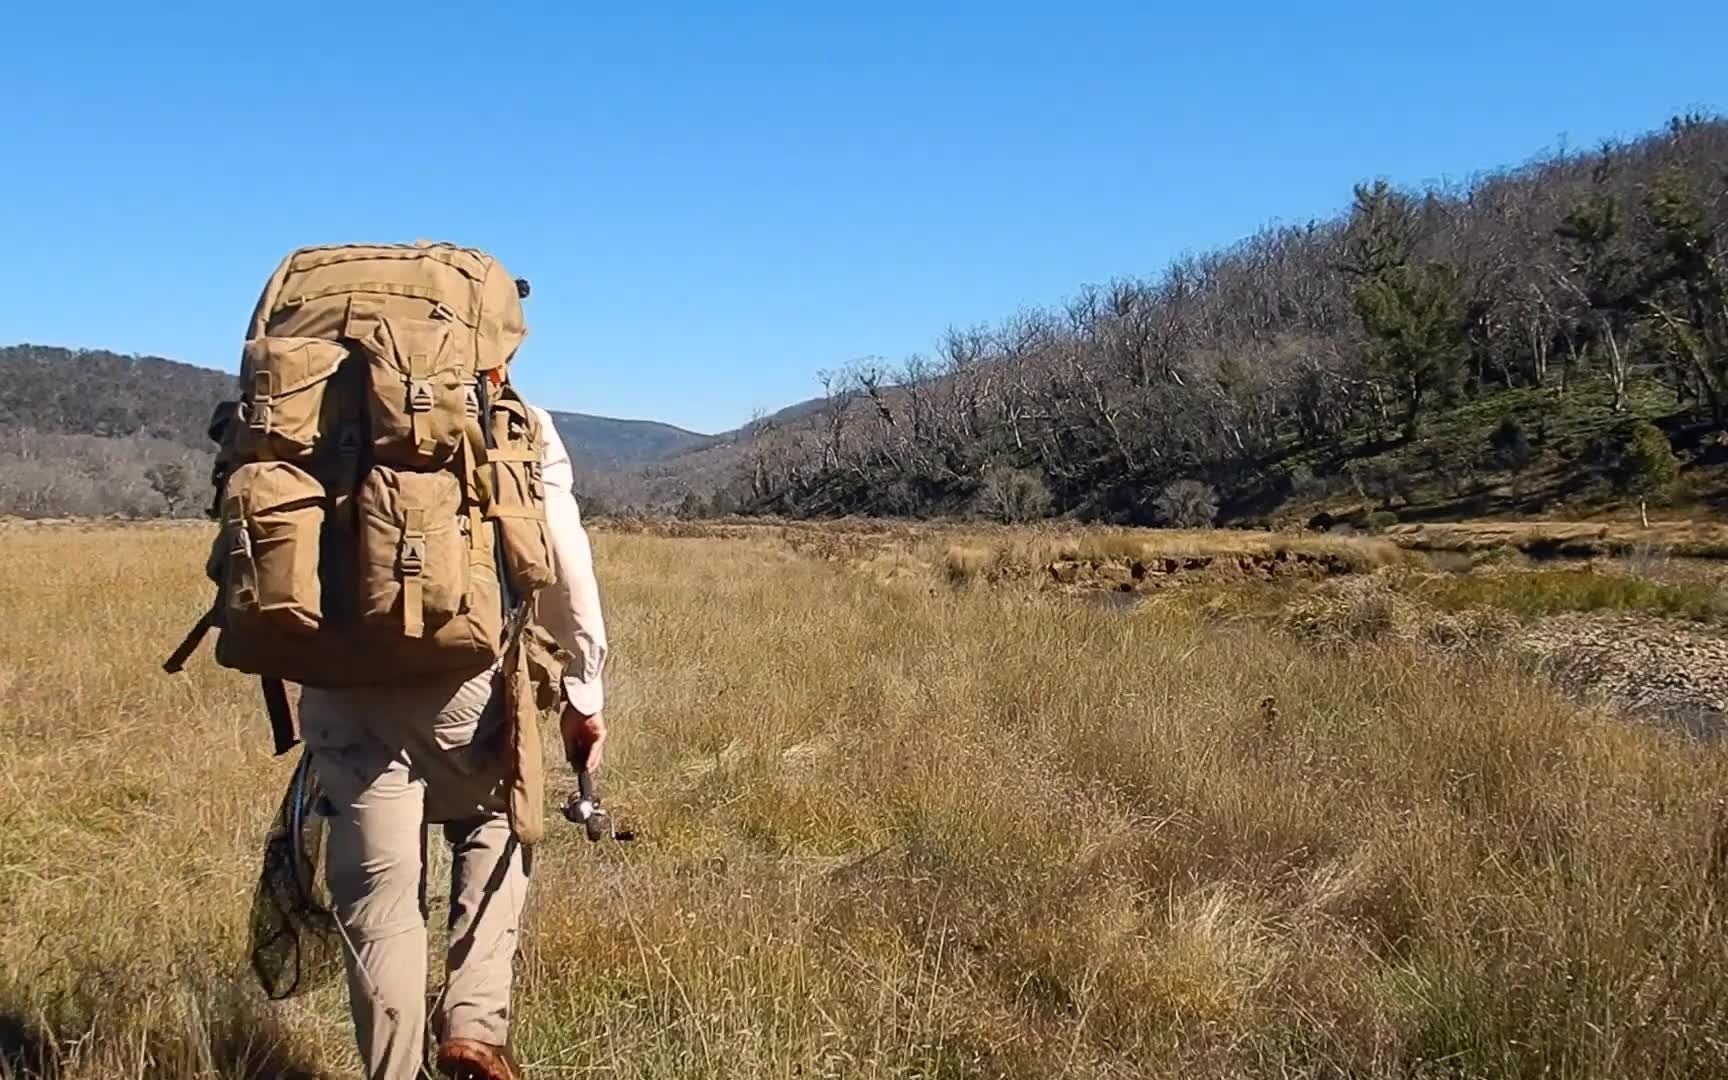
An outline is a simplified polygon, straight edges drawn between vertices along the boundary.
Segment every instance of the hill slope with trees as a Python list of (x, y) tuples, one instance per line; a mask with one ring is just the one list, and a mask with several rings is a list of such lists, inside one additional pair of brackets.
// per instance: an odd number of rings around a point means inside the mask
[(1160, 274), (1086, 287), (1058, 307), (1024, 311), (996, 325), (951, 329), (934, 354), (823, 373), (824, 397), (797, 421), (756, 425), (737, 444), (723, 503), (788, 515), (985, 513), (1014, 519), (1056, 514), (1121, 522), (1247, 520), (1348, 508), (1426, 515), (1581, 511), (1674, 490), (1639, 471), (1657, 444), (1682, 456), (1648, 466), (1681, 477), (1681, 497), (1709, 501), (1728, 415), (1728, 120), (1689, 115), (1634, 140), (1549, 155), (1454, 186), (1404, 190), (1381, 181), (1358, 185), (1348, 212), (1334, 219), (1266, 229), (1226, 249), (1176, 259)]
[(0, 348), (0, 513), (32, 517), (117, 515), (131, 517), (195, 514), (203, 507), (211, 456), (206, 430), (214, 405), (232, 392), (233, 375), (165, 359), (26, 344)]

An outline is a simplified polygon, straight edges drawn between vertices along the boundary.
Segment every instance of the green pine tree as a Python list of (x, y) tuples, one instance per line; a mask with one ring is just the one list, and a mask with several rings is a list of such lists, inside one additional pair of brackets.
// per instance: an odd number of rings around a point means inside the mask
[(1367, 336), (1367, 358), (1374, 373), (1394, 391), (1403, 409), (1404, 438), (1415, 438), (1425, 406), (1455, 391), (1468, 354), (1467, 307), (1459, 273), (1448, 265), (1415, 261), (1419, 224), (1412, 200), (1380, 181), (1371, 186), (1358, 185), (1346, 238), (1344, 271), (1357, 280), (1353, 301)]
[(1708, 403), (1717, 427), (1728, 426), (1728, 257), (1709, 223), (1699, 197), (1685, 175), (1673, 169), (1658, 179), (1645, 199), (1654, 229), (1651, 254), (1654, 268), (1639, 300), (1669, 358), (1687, 370)]
[(1665, 433), (1649, 421), (1638, 421), (1629, 430), (1619, 464), (1618, 479), (1623, 488), (1645, 498), (1666, 496), (1680, 473), (1680, 463)]
[(1406, 440), (1416, 438), (1424, 407), (1454, 392), (1468, 355), (1465, 301), (1457, 270), (1444, 264), (1405, 264), (1391, 267), (1365, 279), (1358, 285), (1353, 301), (1368, 336), (1368, 358), (1372, 369), (1397, 392), (1404, 410), (1403, 427)]
[(1570, 264), (1561, 280), (1582, 306), (1580, 326), (1586, 340), (1594, 343), (1607, 363), (1613, 392), (1612, 410), (1620, 412), (1624, 407), (1629, 377), (1629, 335), (1640, 309), (1640, 284), (1637, 266), (1629, 249), (1618, 203), (1606, 192), (1588, 195), (1572, 207), (1554, 231)]

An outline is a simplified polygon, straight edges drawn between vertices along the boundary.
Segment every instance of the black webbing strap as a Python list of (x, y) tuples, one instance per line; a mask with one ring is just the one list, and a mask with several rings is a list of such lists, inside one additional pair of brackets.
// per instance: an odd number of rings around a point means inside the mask
[(270, 677), (261, 677), (261, 684), (274, 740), (274, 753), (278, 756), (289, 752), (299, 741), (296, 731), (294, 711), (289, 701), (283, 680)]
[(189, 658), (216, 623), (216, 609), (213, 605), (197, 621), (163, 665), (163, 671), (172, 674), (180, 672)]

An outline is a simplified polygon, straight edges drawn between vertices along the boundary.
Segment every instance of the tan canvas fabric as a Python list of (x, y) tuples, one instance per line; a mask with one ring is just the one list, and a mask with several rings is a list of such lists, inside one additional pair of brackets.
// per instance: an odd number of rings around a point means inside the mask
[[(427, 679), (480, 672), (498, 660), (505, 644), (503, 603), (496, 572), (493, 545), (484, 533), (468, 553), (465, 610), (440, 622), (427, 622), (423, 638), (406, 637), (397, 610), (391, 617), (323, 625), (316, 636), (235, 631), (227, 626), (218, 638), (215, 650), (217, 663), (245, 672), (306, 684), (335, 687), (410, 685)], [(350, 602), (358, 592), (358, 585), (348, 590)], [(303, 677), (308, 672), (317, 672), (316, 680)]]
[[(424, 243), (303, 247), (282, 259), (259, 294), (242, 353), (239, 401), (213, 424), (220, 445), (216, 475), (225, 526), (208, 563), (219, 589), (217, 662), (246, 672), (308, 685), (343, 686), (398, 683), (440, 674), (470, 675), (497, 661), (505, 645), (500, 565), (518, 602), (553, 580), (539, 471), (537, 422), (508, 383), (507, 366), (527, 332), (515, 281), (495, 258), (474, 249)], [(488, 431), (509, 440), (489, 462)], [(492, 392), (505, 399), (483, 418), (480, 402)]]
[(228, 581), (226, 617), (237, 632), (312, 634), (322, 623), (322, 592), (319, 576), (320, 534), (324, 517), (322, 486), (303, 470), (289, 462), (265, 461), (243, 464), (229, 480), (217, 543), (222, 554), (223, 572)]
[(326, 390), (349, 351), (339, 343), (313, 338), (261, 337), (244, 343), (240, 379), (242, 388), (241, 423), (236, 432), (236, 454), (247, 459), (296, 461), (311, 456), (332, 433), (336, 411), (323, 409)]
[(542, 460), (546, 440), (539, 417), (510, 386), (500, 387), (491, 407), (492, 448), (487, 451), (487, 518), (497, 522), (510, 587), (521, 596), (552, 584), (556, 578), (547, 515)]
[(471, 519), (464, 516), (462, 484), (454, 473), (442, 470), (422, 473), (396, 470), (380, 464), (369, 472), (358, 493), (361, 608), (362, 618), (387, 621), (411, 638), (420, 638), (464, 609), (468, 582)]
[(530, 624), (513, 640), (502, 661), (504, 730), (499, 741), (503, 772), (509, 781), (507, 804), (511, 831), (523, 844), (535, 845), (544, 837), (545, 770), (539, 716), (557, 706), (562, 673), (567, 669), (571, 658), (543, 628)]
[(356, 340), (368, 359), (368, 409), (374, 455), (379, 462), (410, 467), (434, 468), (449, 460), (469, 438), (477, 407), (474, 391), (475, 363), (465, 340), (448, 319), (423, 319), (397, 315), (379, 315)]
[(247, 338), (275, 335), (333, 338), (348, 330), (350, 320), (398, 314), (411, 318), (431, 318), (433, 303), (443, 304), (443, 312), (468, 339), (466, 349), (480, 371), (505, 367), (528, 332), (513, 278), (495, 258), (473, 249), (423, 242), (413, 245), (338, 245), (300, 249), (283, 260), (265, 287), (254, 310)]

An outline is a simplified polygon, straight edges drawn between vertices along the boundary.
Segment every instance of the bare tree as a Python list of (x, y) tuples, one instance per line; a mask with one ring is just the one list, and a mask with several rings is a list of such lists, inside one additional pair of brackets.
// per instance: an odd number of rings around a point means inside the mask
[(150, 466), (145, 473), (145, 478), (150, 487), (163, 501), (170, 517), (175, 516), (186, 493), (187, 477), (184, 467), (178, 462), (160, 462)]

